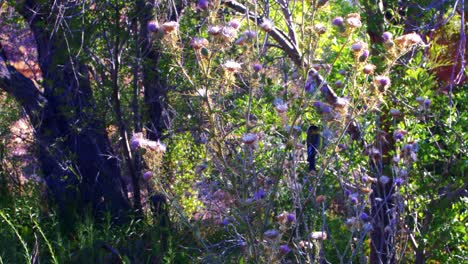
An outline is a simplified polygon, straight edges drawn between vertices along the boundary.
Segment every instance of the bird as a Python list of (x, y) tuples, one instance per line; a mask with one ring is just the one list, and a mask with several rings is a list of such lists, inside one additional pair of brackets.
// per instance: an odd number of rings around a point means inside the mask
[(314, 125), (310, 125), (307, 131), (307, 160), (309, 164), (309, 171), (316, 171), (316, 155), (319, 148), (320, 142), (320, 131), (319, 127)]

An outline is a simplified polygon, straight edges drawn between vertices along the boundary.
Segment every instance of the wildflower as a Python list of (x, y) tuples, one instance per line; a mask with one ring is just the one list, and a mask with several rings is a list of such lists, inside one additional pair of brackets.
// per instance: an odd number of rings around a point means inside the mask
[(264, 198), (265, 198), (265, 193), (263, 189), (259, 189), (258, 191), (254, 193), (253, 199), (256, 200), (260, 200)]
[(393, 37), (393, 34), (389, 32), (384, 32), (382, 36), (383, 40), (385, 43), (391, 41), (392, 41)]
[(364, 48), (365, 44), (361, 41), (356, 41), (358, 42), (353, 43), (351, 47), (351, 49), (355, 52), (359, 52)]
[(348, 15), (346, 19), (346, 23), (349, 28), (357, 28), (362, 26), (362, 24), (360, 20), (361, 17), (360, 16), (358, 13), (352, 13)]
[(321, 110), (323, 106), (323, 103), (319, 101), (315, 101), (313, 104), (314, 107), (318, 109), (316, 110)]
[(327, 238), (327, 233), (325, 232), (319, 231), (317, 232), (312, 232), (310, 235), (311, 239), (316, 240), (326, 240)]
[(213, 35), (211, 36), (216, 36), (220, 34), (222, 29), (221, 27), (216, 25), (211, 25), (213, 26), (209, 26), (208, 30), (208, 34)]
[(431, 104), (431, 100), (430, 99), (426, 99), (425, 101), (424, 99), (424, 106), (427, 110), (429, 108)]
[(159, 27), (158, 22), (154, 20), (153, 20), (149, 22), (148, 22), (147, 26), (147, 30), (150, 32), (154, 33), (158, 31)]
[(365, 49), (366, 50), (363, 50), (361, 54), (358, 59), (359, 59), (360, 62), (365, 62), (368, 58), (370, 54), (369, 50)]
[(238, 29), (240, 26), (240, 21), (237, 19), (233, 19), (229, 21), (228, 24), (230, 26), (235, 29)]
[(271, 20), (267, 19), (263, 19), (262, 24), (261, 22), (260, 26), (264, 31), (269, 32), (273, 30), (274, 28), (274, 24)]
[(264, 232), (264, 235), (266, 238), (273, 239), (277, 238), (279, 236), (279, 232), (277, 230), (271, 229), (273, 230), (268, 230)]
[(262, 64), (258, 63), (254, 63), (252, 66), (253, 70), (256, 72), (260, 72), (263, 68)]
[(227, 218), (223, 219), (223, 221), (221, 223), (222, 226), (227, 226), (230, 222), (231, 221)]
[(360, 215), (360, 219), (365, 222), (367, 222), (371, 221), (372, 218), (364, 212)]
[(349, 196), (350, 202), (353, 204), (357, 204), (359, 202), (358, 198), (358, 194), (353, 194)]
[(178, 29), (179, 23), (175, 21), (170, 21), (162, 24), (161, 27), (162, 31), (166, 34), (170, 33)]
[(390, 180), (390, 178), (384, 175), (383, 175), (379, 178), (379, 182), (384, 185), (388, 184)]
[(401, 114), (400, 110), (396, 109), (391, 109), (390, 111), (390, 115), (394, 118), (396, 118), (400, 116)]
[(397, 130), (394, 133), (394, 139), (398, 141), (403, 140), (405, 134), (406, 136), (407, 132), (404, 130), (399, 130), (401, 129)]
[(241, 69), (241, 64), (236, 62), (232, 60), (228, 60), (221, 66), (227, 71), (233, 73), (239, 72)]
[(322, 108), (321, 109), (323, 113), (327, 114), (331, 113), (332, 110), (330, 106), (328, 105), (322, 105)]
[(237, 37), (237, 30), (234, 28), (230, 26), (225, 26), (227, 27), (223, 27), (221, 31), (221, 36), (225, 41), (229, 42), (233, 40)]
[(320, 35), (325, 33), (326, 32), (326, 28), (325, 25), (324, 25), (320, 23), (318, 25), (317, 23), (314, 27), (315, 32)]
[(343, 17), (337, 16), (339, 17), (335, 17), (332, 21), (332, 24), (336, 26), (340, 27), (344, 25), (344, 21)]
[(288, 246), (289, 245), (281, 245), (279, 248), (279, 250), (281, 254), (285, 254), (285, 255), (289, 253), (291, 250)]
[(277, 104), (275, 107), (278, 112), (279, 113), (283, 113), (287, 111), (288, 110), (288, 106), (287, 103), (283, 103), (285, 104)]
[(203, 38), (196, 37), (191, 39), (190, 45), (191, 45), (193, 49), (198, 50), (199, 50), (206, 47), (209, 43), (207, 39)]
[(411, 143), (409, 143), (404, 146), (404, 150), (406, 153), (407, 154), (413, 151), (413, 147)]
[(197, 8), (201, 10), (207, 10), (209, 8), (209, 4), (208, 0), (199, 0), (197, 4)]
[(130, 147), (135, 150), (136, 149), (142, 146), (145, 140), (143, 137), (143, 133), (139, 132), (140, 133), (135, 133), (132, 137), (130, 141)]
[(380, 88), (384, 90), (390, 86), (391, 82), (389, 78), (385, 76), (376, 76), (374, 80), (374, 81), (379, 87)]
[(361, 180), (365, 183), (375, 183), (377, 180), (375, 178), (365, 175), (363, 176), (362, 176)]
[(368, 64), (363, 67), (363, 72), (366, 74), (373, 74), (376, 68), (376, 66), (372, 64)]
[(291, 213), (290, 212), (287, 216), (287, 221), (293, 223), (291, 222), (295, 222), (296, 221), (296, 217), (295, 214)]
[(404, 182), (403, 178), (399, 177), (394, 180), (395, 185), (400, 186), (404, 183)]
[(416, 100), (420, 106), (423, 105), (423, 104), (425, 100), (425, 98), (421, 97), (417, 97)]
[(151, 179), (153, 175), (151, 171), (148, 171), (143, 174), (143, 178), (146, 182), (147, 181)]

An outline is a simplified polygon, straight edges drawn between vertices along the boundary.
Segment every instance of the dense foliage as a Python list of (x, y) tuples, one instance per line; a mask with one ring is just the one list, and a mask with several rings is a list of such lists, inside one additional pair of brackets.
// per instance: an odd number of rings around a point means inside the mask
[(394, 1), (260, 1), (209, 0), (187, 1), (0, 1), (0, 56), (0, 185), (0, 263), (40, 262), (77, 263), (461, 263), (468, 260), (467, 108), (465, 16), (463, 1), (405, 3)]

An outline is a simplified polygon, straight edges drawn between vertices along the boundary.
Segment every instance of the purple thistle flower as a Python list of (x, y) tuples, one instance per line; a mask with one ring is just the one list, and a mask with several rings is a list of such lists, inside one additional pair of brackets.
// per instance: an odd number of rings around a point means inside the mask
[(322, 107), (322, 111), (325, 113), (331, 113), (331, 107), (327, 105), (323, 105)]
[(363, 50), (361, 56), (360, 54), (359, 61), (361, 62), (365, 62), (368, 58), (370, 54), (369, 50), (365, 49), (367, 50)]
[(376, 79), (379, 84), (384, 87), (386, 87), (390, 85), (390, 79), (388, 77), (384, 76), (378, 76)]
[(360, 215), (360, 219), (365, 222), (367, 222), (371, 221), (372, 218), (364, 212)]
[(403, 132), (399, 130), (395, 132), (394, 135), (394, 139), (398, 141), (401, 140), (403, 140), (404, 136)]
[(290, 212), (287, 216), (288, 223), (289, 222), (294, 222), (296, 221), (296, 217), (295, 214), (291, 213)]
[(396, 184), (394, 185), (401, 186), (404, 182), (403, 178), (397, 177), (399, 178), (396, 178), (394, 182)]
[(227, 218), (223, 219), (223, 221), (221, 223), (222, 226), (227, 226), (230, 222), (228, 218)]
[(350, 201), (351, 203), (356, 204), (359, 202), (357, 196), (353, 196), (355, 195), (351, 196), (350, 197)]
[(253, 63), (253, 67), (252, 65), (254, 71), (256, 72), (260, 72), (263, 68), (262, 64), (256, 63), (254, 65)]
[(429, 99), (425, 99), (424, 101), (424, 105), (427, 110), (429, 108), (431, 104), (431, 100)]
[(147, 28), (148, 31), (153, 33), (158, 31), (159, 27), (158, 28), (158, 23), (155, 21), (150, 21), (149, 23), (148, 21)]
[(329, 93), (328, 87), (325, 85), (324, 84), (321, 88), (321, 91), (324, 93)]
[(265, 198), (265, 193), (263, 189), (259, 189), (258, 191), (254, 193), (253, 199), (255, 200), (259, 200)]
[(384, 42), (388, 42), (392, 40), (393, 38), (393, 34), (389, 32), (384, 32), (382, 36), (382, 37), (384, 41)]
[(313, 104), (314, 107), (321, 110), (323, 105), (322, 102), (318, 101), (315, 101)]
[(148, 171), (143, 174), (143, 179), (147, 181), (150, 179), (151, 179), (151, 178), (153, 175), (151, 171)]
[(344, 25), (344, 21), (343, 17), (337, 16), (339, 17), (335, 17), (332, 21), (332, 24), (336, 26), (340, 27)]
[(209, 4), (208, 0), (199, 0), (197, 6), (198, 9), (203, 10), (207, 10), (209, 6)]
[(279, 251), (283, 254), (285, 255), (289, 253), (291, 250), (288, 246), (289, 245), (282, 245), (279, 247)]
[(231, 19), (233, 20), (230, 20), (228, 24), (230, 24), (228, 25), (234, 28), (234, 29), (238, 29), (240, 26), (240, 21), (236, 19)]

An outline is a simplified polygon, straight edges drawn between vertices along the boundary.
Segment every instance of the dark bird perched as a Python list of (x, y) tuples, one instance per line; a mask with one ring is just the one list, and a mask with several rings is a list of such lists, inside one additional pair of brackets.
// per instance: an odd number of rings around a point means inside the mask
[(318, 127), (314, 125), (310, 125), (307, 131), (307, 156), (308, 154), (307, 160), (309, 164), (309, 171), (315, 171), (316, 161), (316, 156), (320, 143), (320, 132), (319, 127)]

